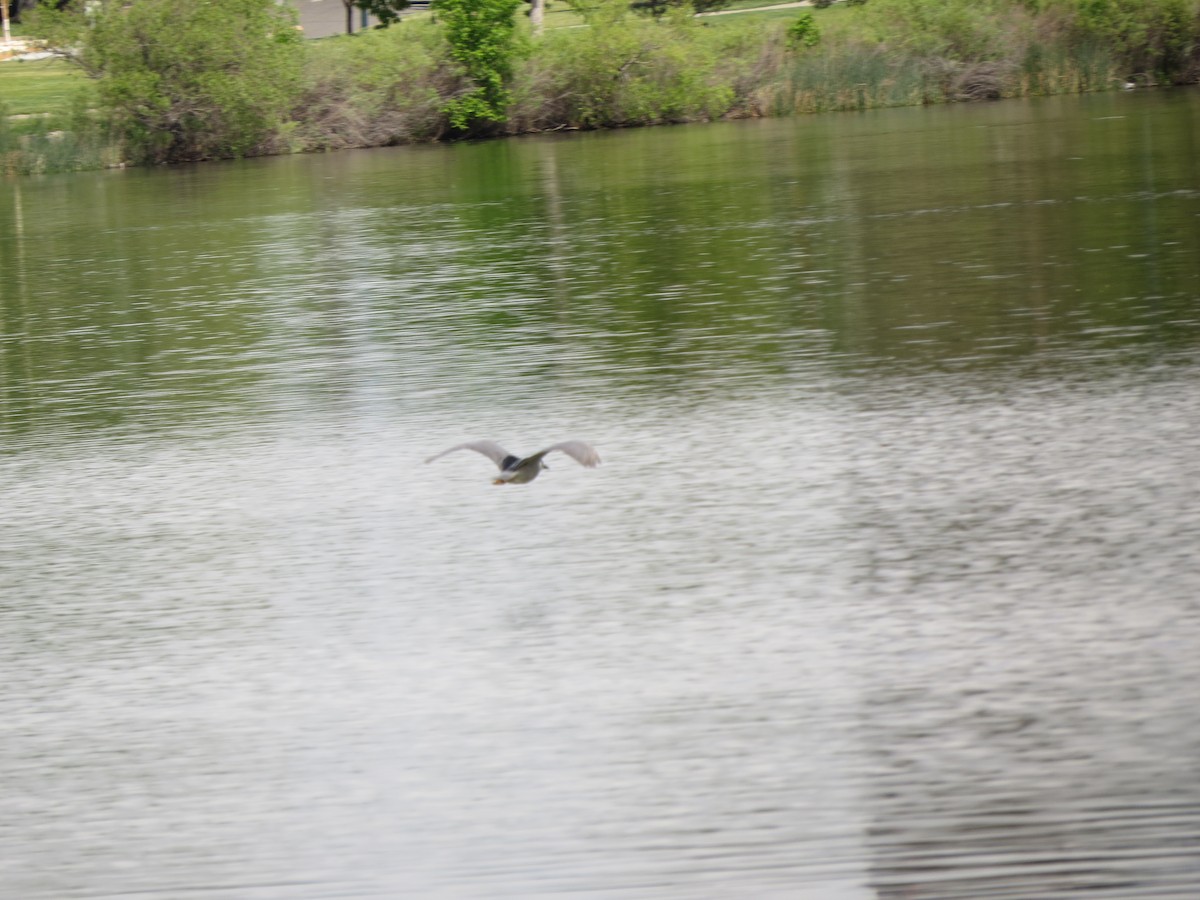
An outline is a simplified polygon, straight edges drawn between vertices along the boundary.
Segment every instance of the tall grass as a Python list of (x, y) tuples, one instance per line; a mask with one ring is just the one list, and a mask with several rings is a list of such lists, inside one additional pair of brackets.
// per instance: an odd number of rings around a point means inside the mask
[(43, 116), (11, 117), (4, 104), (0, 102), (0, 176), (40, 174), (101, 169), (120, 165), (123, 157), (121, 146), (108, 127), (88, 107), (87, 94), (77, 93), (68, 103), (67, 112)]
[(1084, 41), (1069, 45), (1059, 41), (1037, 41), (1029, 45), (1012, 77), (1016, 80), (1014, 94), (1032, 96), (1087, 92), (1110, 89), (1125, 83), (1121, 61), (1112, 49), (1094, 41)]
[(878, 46), (855, 42), (825, 49), (821, 52), (800, 54), (789, 61), (783, 78), (764, 86), (763, 92), (768, 99), (764, 104), (775, 115), (911, 105), (932, 101), (928, 65), (916, 56), (889, 54)]
[(876, 44), (853, 42), (794, 57), (786, 67), (785, 77), (765, 83), (758, 91), (756, 109), (774, 115), (974, 101), (1092, 91), (1114, 86), (1121, 80), (1119, 63), (1103, 47), (1087, 44), (1072, 48), (1057, 44), (1030, 43), (1023, 47), (1019, 56), (995, 60), (960, 61), (941, 57), (898, 54)]
[[(1052, 13), (1034, 13), (1032, 4), (947, 0), (941, 4), (915, 0), (874, 0), (855, 28), (842, 28), (815, 48), (795, 51), (750, 94), (749, 113), (776, 115), (983, 100), (1110, 89), (1124, 83), (1123, 61), (1116, 45), (1080, 32), (1060, 8)], [(1200, 40), (1193, 51), (1200, 57)]]

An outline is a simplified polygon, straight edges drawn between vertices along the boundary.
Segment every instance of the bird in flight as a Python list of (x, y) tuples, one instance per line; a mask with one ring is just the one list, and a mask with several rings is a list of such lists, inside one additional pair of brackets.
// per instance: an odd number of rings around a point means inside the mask
[(572, 440), (557, 443), (529, 456), (519, 457), (509, 452), (493, 441), (482, 440), (459, 444), (429, 458), (425, 463), (430, 463), (450, 453), (465, 449), (473, 450), (491, 459), (501, 471), (492, 484), (524, 484), (534, 480), (546, 466), (543, 460), (547, 454), (557, 451), (564, 453), (586, 467), (595, 467), (602, 461), (593, 447), (581, 441)]

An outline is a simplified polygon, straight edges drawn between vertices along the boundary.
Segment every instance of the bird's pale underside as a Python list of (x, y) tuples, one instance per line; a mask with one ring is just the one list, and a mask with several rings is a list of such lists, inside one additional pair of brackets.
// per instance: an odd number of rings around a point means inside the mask
[(526, 457), (517, 457), (493, 441), (481, 440), (456, 445), (427, 459), (425, 463), (430, 463), (441, 457), (459, 450), (473, 450), (491, 459), (498, 466), (499, 474), (492, 484), (523, 484), (534, 480), (546, 466), (543, 460), (547, 454), (557, 451), (566, 454), (582, 465), (590, 468), (599, 465), (601, 461), (595, 449), (585, 442), (573, 440), (557, 443)]

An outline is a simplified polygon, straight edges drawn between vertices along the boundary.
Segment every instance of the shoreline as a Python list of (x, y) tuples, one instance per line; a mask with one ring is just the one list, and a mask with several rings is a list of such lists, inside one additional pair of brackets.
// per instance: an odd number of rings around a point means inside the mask
[[(87, 115), (74, 95), (68, 124), (66, 92), (82, 90), (86, 82), (56, 64), (28, 66), (29, 79), (11, 69), (14, 101), (3, 121), (14, 123), (0, 144), (0, 175), (93, 170), (424, 144), (449, 144), (571, 131), (596, 131), (749, 119), (786, 118), (829, 112), (914, 107), (1115, 91), (1171, 84), (1165, 73), (1152, 77), (1123, 76), (1115, 49), (1078, 61), (1067, 38), (1036, 46), (1050, 61), (1036, 68), (1023, 67), (1017, 49), (1004, 59), (906, 50), (903, 45), (841, 33), (818, 49), (809, 49), (781, 25), (788, 17), (775, 15), (752, 45), (736, 43), (745, 28), (757, 36), (753, 21), (735, 27), (653, 26), (633, 16), (617, 25), (628, 59), (590, 61), (586, 53), (605, 41), (607, 31), (577, 39), (584, 63), (572, 62), (576, 39), (559, 30), (532, 66), (517, 79), (494, 124), (475, 120), (454, 130), (445, 105), (465, 90), (462, 75), (442, 48), (421, 58), (424, 25), (410, 38), (370, 31), (352, 43), (315, 41), (304, 52), (305, 81), (260, 130), (239, 144), (212, 142), (151, 158), (112, 131), (107, 116)], [(409, 52), (424, 66), (387, 93), (361, 75), (358, 58), (405, 61)], [(812, 0), (793, 1), (695, 14), (695, 18), (812, 8)], [(28, 52), (38, 43), (25, 37), (6, 46)], [(761, 57), (771, 64), (744, 74)], [(597, 73), (613, 75), (593, 89)]]

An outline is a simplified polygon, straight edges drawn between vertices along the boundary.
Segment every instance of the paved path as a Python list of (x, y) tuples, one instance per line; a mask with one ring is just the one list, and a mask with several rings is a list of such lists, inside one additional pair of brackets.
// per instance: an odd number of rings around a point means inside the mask
[[(293, 0), (299, 12), (301, 25), (306, 37), (310, 39), (345, 33), (345, 8), (341, 0)], [(730, 10), (719, 10), (699, 14), (703, 16), (724, 15), (767, 10), (812, 6), (811, 0), (799, 0), (799, 2), (789, 2), (746, 9)], [(357, 8), (354, 12), (354, 26), (356, 31), (362, 27), (361, 13)], [(373, 17), (369, 24), (375, 25)]]
[(47, 58), (50, 54), (39, 51), (25, 39), (15, 38), (8, 41), (0, 40), (0, 61), (23, 59), (38, 59)]
[(799, 0), (799, 2), (790, 2), (743, 9), (727, 10), (719, 10), (708, 12), (698, 13), (696, 17), (745, 13), (750, 12), (761, 12), (770, 10), (811, 6), (812, 4), (811, 0)]

